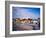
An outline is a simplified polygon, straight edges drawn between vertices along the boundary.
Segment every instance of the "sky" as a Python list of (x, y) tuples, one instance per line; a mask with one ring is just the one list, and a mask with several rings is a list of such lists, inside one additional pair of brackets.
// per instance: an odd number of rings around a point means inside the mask
[(36, 8), (28, 7), (12, 7), (12, 18), (15, 18), (13, 19), (18, 18), (24, 18), (28, 19), (29, 18), (34, 19), (38, 19), (40, 16), (40, 8)]

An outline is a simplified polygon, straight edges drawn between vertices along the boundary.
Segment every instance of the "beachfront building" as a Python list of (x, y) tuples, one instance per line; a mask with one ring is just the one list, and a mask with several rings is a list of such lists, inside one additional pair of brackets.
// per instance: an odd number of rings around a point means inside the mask
[(18, 23), (27, 24), (31, 23), (29, 24), (38, 24), (39, 19), (38, 21), (38, 19), (33, 19), (27, 18), (29, 19), (24, 19), (16, 18), (16, 21), (14, 22)]
[(16, 22), (19, 23), (23, 23), (23, 24), (27, 23), (31, 23), (32, 19), (28, 18), (29, 19), (22, 19), (16, 18)]

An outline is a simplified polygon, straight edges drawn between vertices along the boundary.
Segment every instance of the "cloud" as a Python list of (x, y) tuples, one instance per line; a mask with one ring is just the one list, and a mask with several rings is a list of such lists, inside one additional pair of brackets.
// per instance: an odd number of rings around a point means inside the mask
[[(39, 15), (32, 13), (34, 12), (29, 12), (28, 9), (18, 8), (15, 9), (17, 10), (13, 13), (15, 13), (14, 18), (27, 18), (36, 19), (40, 16)], [(16, 13), (16, 11), (17, 11), (17, 12)]]

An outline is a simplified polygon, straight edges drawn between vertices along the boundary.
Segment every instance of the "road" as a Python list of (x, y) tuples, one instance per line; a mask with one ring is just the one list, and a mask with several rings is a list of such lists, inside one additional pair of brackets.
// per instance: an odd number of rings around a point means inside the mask
[(17, 24), (13, 26), (15, 27), (14, 28), (17, 30), (39, 30), (38, 24)]

